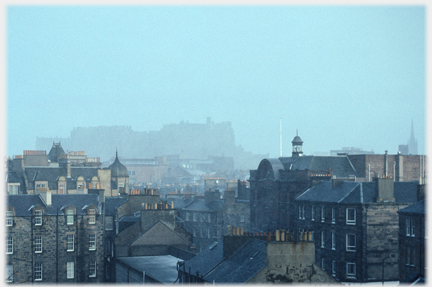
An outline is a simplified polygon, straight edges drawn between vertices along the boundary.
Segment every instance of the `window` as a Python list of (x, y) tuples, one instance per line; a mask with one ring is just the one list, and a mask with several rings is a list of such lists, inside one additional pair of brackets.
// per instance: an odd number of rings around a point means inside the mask
[(186, 221), (190, 221), (190, 215), (187, 211), (186, 214)]
[(245, 215), (244, 214), (240, 214), (240, 222), (243, 223), (245, 222)]
[(411, 221), (410, 219), (406, 219), (406, 236), (410, 236), (411, 234), (411, 227), (410, 225)]
[(406, 247), (406, 265), (411, 265), (411, 247), (407, 246), (409, 247)]
[(314, 221), (315, 221), (315, 206), (312, 206), (311, 209), (311, 220)]
[(105, 225), (105, 229), (108, 230), (113, 230), (113, 217), (111, 216), (107, 216), (106, 218)]
[(411, 219), (411, 236), (414, 237), (415, 237), (415, 220), (413, 219)]
[(90, 234), (89, 237), (89, 250), (96, 250), (96, 234)]
[(42, 253), (42, 236), (40, 235), (36, 235), (35, 238), (35, 253)]
[(323, 231), (321, 231), (321, 248), (324, 248), (325, 246), (325, 232)]
[(67, 279), (73, 279), (74, 277), (74, 262), (67, 262)]
[(13, 254), (13, 238), (9, 236), (8, 238), (7, 236), (6, 249), (6, 254)]
[(321, 222), (325, 222), (325, 208), (324, 205), (321, 209)]
[(67, 217), (67, 225), (73, 225), (74, 221), (74, 211), (70, 209), (66, 211)]
[(349, 225), (355, 225), (356, 223), (356, 210), (353, 208), (347, 208), (346, 211), (346, 224)]
[(347, 262), (349, 263), (346, 263), (346, 272), (347, 278), (355, 278), (356, 276), (356, 264), (351, 262)]
[(41, 263), (35, 263), (35, 281), (42, 281), (43, 269), (43, 264)]
[(335, 260), (332, 260), (332, 276), (335, 277), (336, 275), (336, 264)]
[(96, 261), (90, 261), (89, 264), (89, 277), (96, 277)]
[(197, 220), (197, 214), (195, 213), (193, 213), (193, 221), (196, 222)]
[(304, 214), (305, 213), (304, 210), (304, 205), (299, 205), (298, 208), (298, 218), (301, 219), (305, 219)]
[(7, 279), (6, 277), (6, 282), (13, 282), (13, 266), (14, 265), (11, 264), (7, 265), (7, 272), (6, 270), (7, 274), (6, 272)]
[(325, 270), (325, 260), (323, 257), (321, 262), (322, 268), (322, 270)]
[(35, 210), (35, 225), (39, 225), (38, 226), (42, 225), (42, 211), (40, 210)]
[(333, 231), (331, 234), (332, 246), (332, 250), (335, 250), (336, 248), (335, 249), (336, 245), (336, 241), (335, 234)]
[(336, 220), (336, 211), (334, 207), (332, 209), (332, 224), (335, 224)]
[(95, 209), (89, 209), (89, 224), (95, 224), (95, 213), (96, 215)]
[(19, 184), (8, 184), (8, 194), (14, 195), (12, 194), (18, 194), (19, 192)]
[(59, 183), (58, 190), (58, 194), (65, 194), (65, 184), (63, 183)]
[(304, 221), (305, 217), (305, 205), (302, 205), (302, 218)]
[(6, 226), (13, 226), (13, 212), (11, 211), (6, 211)]
[(74, 251), (74, 235), (72, 234), (68, 234), (67, 237), (67, 251), (70, 252)]
[(346, 237), (346, 251), (356, 251), (356, 235), (354, 234), (347, 234)]
[(212, 238), (211, 237), (210, 227), (208, 230), (208, 238)]

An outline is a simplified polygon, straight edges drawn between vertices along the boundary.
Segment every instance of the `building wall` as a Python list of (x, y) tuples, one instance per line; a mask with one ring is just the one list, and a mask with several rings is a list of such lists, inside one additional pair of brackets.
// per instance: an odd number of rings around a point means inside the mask
[(369, 173), (371, 181), (373, 180), (375, 174), (381, 176), (385, 174), (385, 164), (387, 161), (387, 176), (394, 178), (397, 181), (406, 181), (419, 180), (423, 168), (423, 164), (421, 163), (421, 159), (424, 158), (424, 165), (426, 168), (427, 164), (427, 158), (422, 155), (392, 155), (388, 154), (386, 155), (347, 155), (356, 170), (358, 174), (356, 180), (357, 181), (369, 181)]
[[(399, 252), (400, 256), (399, 263), (399, 276), (401, 281), (406, 281), (410, 276), (419, 274), (425, 277), (425, 240), (427, 240), (425, 236), (425, 220), (424, 215), (422, 216), (418, 214), (399, 214)], [(410, 220), (410, 226), (414, 221), (414, 237), (411, 233), (407, 235), (406, 227), (406, 219)]]
[[(7, 256), (7, 262), (14, 265), (14, 282), (21, 283), (31, 282), (44, 284), (49, 283), (66, 283), (83, 282), (90, 283), (103, 282), (104, 270), (104, 256), (103, 215), (97, 215), (95, 224), (88, 224), (88, 216), (81, 216), (75, 217), (74, 225), (66, 225), (66, 216), (62, 215), (56, 216), (48, 216), (43, 216), (43, 222), (41, 226), (34, 226), (34, 220), (30, 217), (14, 217), (14, 225), (7, 228), (8, 234), (13, 237), (14, 243), (14, 253)], [(42, 281), (34, 282), (34, 267), (35, 263), (42, 263)], [(67, 234), (74, 234), (74, 251), (70, 252), (66, 251), (67, 238)], [(74, 279), (67, 279), (66, 274), (67, 262), (74, 262)], [(34, 240), (37, 235), (42, 235), (42, 253), (35, 253), (35, 247)], [(96, 251), (89, 251), (89, 233), (96, 234)], [(96, 260), (96, 277), (89, 278), (89, 260)]]
[(267, 256), (266, 260), (268, 265), (251, 280), (247, 283), (259, 283), (263, 284), (282, 283), (286, 284), (295, 283), (323, 283), (334, 284), (338, 282), (314, 264), (315, 260), (315, 244), (312, 242), (267, 242), (266, 249)]
[[(363, 208), (364, 218), (363, 216), (365, 237), (363, 237), (365, 244), (364, 253), (361, 255), (365, 258), (364, 263), (366, 279), (370, 281), (382, 281), (382, 276), (383, 266), (384, 264), (384, 279), (387, 281), (399, 281), (399, 275), (398, 265), (399, 259), (398, 240), (399, 230), (399, 223), (397, 211), (407, 205), (387, 203), (366, 204)], [(388, 257), (391, 257), (385, 260), (383, 264), (383, 260)]]

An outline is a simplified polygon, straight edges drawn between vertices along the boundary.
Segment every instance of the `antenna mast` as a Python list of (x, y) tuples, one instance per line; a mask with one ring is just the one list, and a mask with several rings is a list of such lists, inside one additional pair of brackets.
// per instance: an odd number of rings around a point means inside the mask
[(280, 157), (282, 157), (282, 120), (280, 117)]

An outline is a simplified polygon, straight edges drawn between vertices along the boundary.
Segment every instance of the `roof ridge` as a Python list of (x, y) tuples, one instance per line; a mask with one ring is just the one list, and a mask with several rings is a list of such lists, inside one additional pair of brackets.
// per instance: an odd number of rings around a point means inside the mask
[(362, 183), (360, 182), (354, 182), (358, 184), (343, 197), (338, 201), (338, 203), (342, 202), (347, 196), (348, 198), (348, 194), (349, 195)]

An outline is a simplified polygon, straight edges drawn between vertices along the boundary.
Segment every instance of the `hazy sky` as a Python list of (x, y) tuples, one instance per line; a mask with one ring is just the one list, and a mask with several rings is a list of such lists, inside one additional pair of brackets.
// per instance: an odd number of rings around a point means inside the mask
[(73, 127), (92, 126), (130, 125), (134, 131), (160, 130), (166, 124), (188, 121), (192, 123), (205, 123), (208, 116), (215, 122), (232, 121), (237, 144), (254, 153), (269, 153), (271, 157), (279, 157), (279, 118), (283, 121), (283, 155), (289, 155), (296, 128), (304, 142), (302, 151), (306, 154), (345, 147), (357, 147), (381, 153), (396, 153), (399, 144), (407, 144), (413, 120), (420, 153), (425, 153), (425, 6), (114, 6), (8, 6), (7, 11), (7, 155), (22, 154), (22, 150), (35, 149), (36, 137), (69, 137)]

